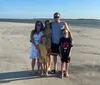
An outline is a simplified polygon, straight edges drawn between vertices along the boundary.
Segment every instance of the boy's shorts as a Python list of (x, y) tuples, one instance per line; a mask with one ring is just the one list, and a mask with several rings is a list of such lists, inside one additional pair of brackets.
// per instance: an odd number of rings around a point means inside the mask
[(61, 60), (62, 63), (66, 62), (64, 63), (69, 63), (70, 61), (70, 57), (62, 57)]

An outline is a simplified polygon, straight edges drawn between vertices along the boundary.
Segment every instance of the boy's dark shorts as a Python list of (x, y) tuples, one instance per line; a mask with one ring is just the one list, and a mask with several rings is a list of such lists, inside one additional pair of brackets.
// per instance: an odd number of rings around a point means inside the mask
[(62, 56), (61, 61), (62, 63), (66, 62), (64, 63), (70, 63), (70, 57), (63, 57)]
[(59, 54), (59, 44), (52, 43), (51, 46), (51, 55), (56, 56), (60, 55)]

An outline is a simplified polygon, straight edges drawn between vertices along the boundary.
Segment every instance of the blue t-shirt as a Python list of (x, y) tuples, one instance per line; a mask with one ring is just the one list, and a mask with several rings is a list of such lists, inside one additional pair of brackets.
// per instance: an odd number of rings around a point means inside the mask
[(64, 22), (56, 23), (58, 22), (52, 22), (51, 27), (52, 25), (52, 43), (59, 44), (59, 41), (62, 36), (62, 34), (61, 30), (65, 28), (64, 25), (65, 27)]

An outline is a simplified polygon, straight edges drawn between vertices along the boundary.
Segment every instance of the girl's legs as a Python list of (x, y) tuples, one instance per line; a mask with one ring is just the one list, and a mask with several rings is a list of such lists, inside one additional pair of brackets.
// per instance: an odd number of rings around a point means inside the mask
[(48, 77), (48, 63), (46, 61), (45, 66), (46, 64), (46, 68), (45, 71), (46, 69), (46, 74)]
[(66, 63), (66, 77), (69, 77), (68, 71), (69, 65), (69, 63)]
[(63, 79), (63, 75), (64, 67), (64, 62), (61, 62), (61, 76)]
[(49, 57), (48, 68), (49, 72), (50, 70), (52, 61), (51, 54)]
[(44, 73), (43, 63), (41, 63), (41, 75), (45, 74)]
[(41, 68), (41, 64), (38, 58), (37, 60), (38, 72), (40, 72)]
[(32, 72), (34, 72), (34, 70), (36, 59), (32, 59), (31, 65), (32, 67)]

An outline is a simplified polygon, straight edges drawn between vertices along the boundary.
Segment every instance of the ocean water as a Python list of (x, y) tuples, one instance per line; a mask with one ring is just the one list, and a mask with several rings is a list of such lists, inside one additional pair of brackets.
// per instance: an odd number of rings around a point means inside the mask
[[(96, 28), (100, 28), (100, 20), (94, 19), (62, 19), (62, 21), (66, 21), (68, 24), (69, 25), (74, 26), (78, 26), (89, 27)], [(24, 23), (34, 23), (38, 20), (42, 21), (44, 24), (45, 20), (48, 20), (53, 21), (53, 19), (0, 19), (0, 22), (11, 22)]]
[(92, 28), (100, 28), (100, 20), (91, 20), (93, 19), (89, 20), (85, 20), (81, 19), (83, 20), (79, 19), (80, 20), (76, 19), (78, 20), (67, 20), (65, 21), (69, 24), (67, 25), (75, 26), (79, 26)]

